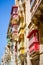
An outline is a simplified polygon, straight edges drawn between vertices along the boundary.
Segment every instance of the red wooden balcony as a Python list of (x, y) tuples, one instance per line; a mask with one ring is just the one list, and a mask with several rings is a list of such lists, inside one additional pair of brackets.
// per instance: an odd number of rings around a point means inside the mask
[(35, 52), (39, 51), (39, 45), (40, 44), (37, 43), (33, 44), (30, 48), (29, 46), (30, 51), (29, 49), (30, 53), (34, 51)]
[(18, 15), (18, 6), (12, 6), (11, 15), (14, 14), (14, 15)]
[(36, 30), (32, 30), (27, 37), (29, 38), (29, 46), (30, 46), (35, 43), (39, 43), (39, 35), (38, 30), (34, 29)]
[(39, 34), (37, 29), (35, 29), (31, 31), (27, 37), (29, 38), (29, 49), (30, 53), (39, 51)]

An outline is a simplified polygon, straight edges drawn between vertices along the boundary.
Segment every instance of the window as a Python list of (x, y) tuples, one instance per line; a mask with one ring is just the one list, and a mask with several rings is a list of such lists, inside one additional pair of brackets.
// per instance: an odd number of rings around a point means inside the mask
[(30, 0), (30, 3), (31, 9), (36, 0)]
[(30, 41), (34, 36), (34, 34), (32, 34), (29, 39)]
[(39, 42), (39, 35), (40, 34), (36, 33), (36, 36)]
[(13, 9), (13, 14), (17, 14), (18, 10), (18, 7)]

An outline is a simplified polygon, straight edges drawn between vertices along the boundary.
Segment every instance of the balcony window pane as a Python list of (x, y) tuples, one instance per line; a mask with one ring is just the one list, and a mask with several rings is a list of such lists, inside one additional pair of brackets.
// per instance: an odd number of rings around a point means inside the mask
[(35, 0), (31, 0), (30, 3), (30, 4), (31, 9), (33, 5), (35, 1)]

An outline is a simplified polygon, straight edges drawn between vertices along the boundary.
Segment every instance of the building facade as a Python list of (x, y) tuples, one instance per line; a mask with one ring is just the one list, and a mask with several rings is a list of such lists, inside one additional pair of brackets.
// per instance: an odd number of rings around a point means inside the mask
[[(8, 52), (10, 53), (7, 53), (8, 55), (6, 55), (9, 60), (8, 63), (7, 61), (6, 63), (4, 59), (4, 62), (2, 59), (2, 65), (38, 65), (36, 64), (41, 65), (43, 65), (43, 0), (15, 0), (15, 5), (12, 6), (11, 14), (10, 21), (7, 34), (7, 40), (8, 40), (7, 44), (8, 42), (7, 46), (8, 48), (6, 49), (10, 50)], [(10, 56), (10, 60), (9, 58), (9, 54)], [(5, 56), (3, 57), (5, 58)]]
[(43, 22), (42, 24), (43, 18), (43, 12), (42, 14), (43, 8), (43, 1), (41, 0), (31, 0), (30, 3), (31, 9), (30, 7), (31, 17), (31, 21), (29, 25), (28, 24), (29, 32), (29, 33), (27, 37), (28, 37), (29, 43), (29, 48), (30, 56), (31, 64), (34, 65), (38, 65), (36, 64), (41, 65), (43, 65), (43, 58), (42, 60), (43, 56), (43, 49), (42, 51), (43, 44), (43, 40), (42, 42), (43, 38), (43, 32), (42, 27), (43, 29)]

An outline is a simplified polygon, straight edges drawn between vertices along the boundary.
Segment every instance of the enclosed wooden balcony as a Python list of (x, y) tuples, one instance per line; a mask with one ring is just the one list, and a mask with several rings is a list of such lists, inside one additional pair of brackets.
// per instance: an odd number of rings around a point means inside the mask
[[(35, 15), (36, 11), (40, 8), (41, 9), (43, 9), (42, 6), (43, 8), (43, 3), (42, 5), (43, 1), (43, 0), (34, 0), (37, 2), (35, 3), (34, 4), (31, 11), (31, 18)], [(39, 16), (40, 14), (38, 10)]]

